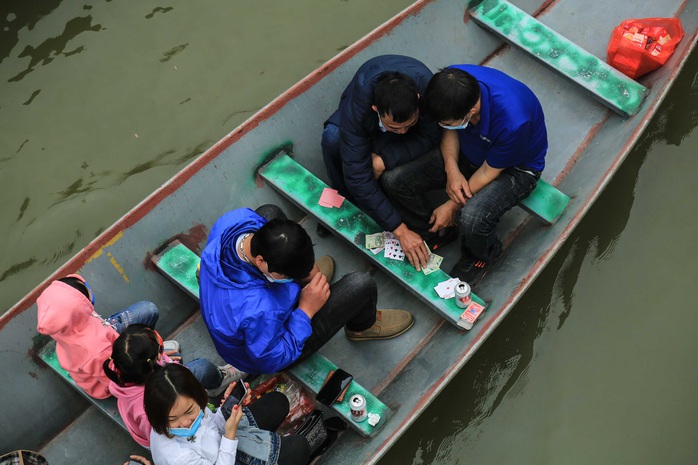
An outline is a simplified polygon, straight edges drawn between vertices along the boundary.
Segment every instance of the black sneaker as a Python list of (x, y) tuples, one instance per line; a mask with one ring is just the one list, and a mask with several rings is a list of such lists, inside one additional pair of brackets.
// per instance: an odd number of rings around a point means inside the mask
[(458, 228), (455, 226), (450, 226), (443, 229), (434, 237), (426, 241), (429, 248), (432, 252), (436, 252), (437, 249), (441, 248), (454, 241), (458, 238), (459, 234)]
[(489, 260), (482, 260), (469, 253), (464, 253), (461, 258), (454, 266), (449, 273), (451, 277), (455, 277), (469, 284), (472, 288), (485, 276), (487, 272), (502, 255), (503, 251), (500, 242), (495, 247), (495, 252)]

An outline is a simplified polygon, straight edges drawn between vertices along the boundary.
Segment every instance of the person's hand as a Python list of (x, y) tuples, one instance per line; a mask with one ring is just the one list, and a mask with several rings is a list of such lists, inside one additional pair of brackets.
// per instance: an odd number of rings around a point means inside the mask
[(236, 434), (238, 427), (243, 415), (242, 407), (235, 405), (232, 409), (229, 417), (226, 421), (225, 426), (225, 431), (224, 436), (229, 439), (232, 440), (236, 439)]
[(374, 178), (377, 179), (382, 175), (386, 168), (383, 159), (378, 155), (372, 152), (372, 163)]
[(182, 356), (180, 355), (173, 355), (178, 353), (177, 352), (176, 350), (166, 350), (168, 351), (164, 351), (163, 353), (168, 356), (171, 360), (176, 361), (180, 361), (182, 360)]
[(399, 227), (394, 230), (393, 233), (400, 242), (401, 247), (411, 265), (418, 271), (421, 271), (422, 267), (426, 266), (429, 260), (429, 251), (426, 246), (420, 235), (412, 231), (403, 223)]
[(435, 209), (430, 218), (429, 222), (432, 226), (429, 230), (429, 232), (435, 233), (444, 228), (455, 225), (455, 214), (460, 207), (461, 206), (450, 199), (443, 204)]
[(325, 276), (320, 273), (316, 273), (311, 280), (301, 291), (298, 307), (312, 319), (315, 314), (322, 308), (329, 298), (330, 294), (330, 286)]
[[(129, 457), (130, 459), (141, 463), (144, 465), (151, 465), (150, 461), (144, 457), (136, 455), (130, 455)], [(125, 462), (124, 465), (128, 465), (128, 462)]]
[[(221, 407), (225, 402), (226, 400), (231, 394), (238, 382), (234, 381), (225, 390), (220, 402)], [(249, 383), (245, 383), (247, 390), (247, 396), (243, 401), (243, 405), (248, 405), (252, 399), (252, 395)]]
[(447, 181), (446, 192), (451, 200), (461, 205), (465, 205), (467, 199), (473, 197), (468, 182), (461, 172), (457, 171), (458, 172), (447, 173)]

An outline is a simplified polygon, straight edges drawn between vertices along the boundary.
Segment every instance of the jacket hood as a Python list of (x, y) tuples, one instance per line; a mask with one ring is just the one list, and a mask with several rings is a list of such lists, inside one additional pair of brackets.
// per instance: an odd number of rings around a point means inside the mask
[[(38, 313), (38, 329), (42, 334), (51, 335), (68, 335), (75, 331), (79, 331), (87, 326), (93, 317), (94, 308), (91, 302), (80, 291), (61, 281), (54, 281), (39, 297), (37, 301)], [(74, 277), (84, 281), (79, 275), (71, 275), (68, 277)]]
[(241, 288), (262, 287), (266, 285), (267, 281), (263, 274), (255, 267), (238, 258), (235, 248), (237, 238), (243, 233), (253, 233), (266, 224), (266, 220), (249, 209), (240, 209), (229, 212), (219, 219), (213, 227), (209, 238), (209, 242), (202, 254), (202, 261), (206, 265), (201, 267), (201, 272), (206, 274), (222, 288)]
[[(109, 381), (102, 368), (103, 361), (110, 356), (112, 344), (118, 336), (117, 332), (96, 313), (90, 301), (79, 291), (67, 284), (60, 281), (54, 281), (37, 299), (38, 315), (37, 328), (39, 332), (51, 336), (56, 342), (56, 352), (60, 365), (69, 372), (74, 381), (94, 398), (104, 398), (109, 396), (108, 386)], [(70, 275), (81, 279), (78, 275)]]

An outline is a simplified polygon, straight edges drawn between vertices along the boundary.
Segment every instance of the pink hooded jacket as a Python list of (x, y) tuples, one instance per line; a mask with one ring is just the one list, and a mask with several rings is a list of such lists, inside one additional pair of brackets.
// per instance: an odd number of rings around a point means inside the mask
[[(117, 404), (119, 412), (130, 434), (136, 442), (145, 447), (150, 447), (150, 441), (151, 427), (144, 409), (144, 385), (133, 385), (123, 387), (110, 380), (109, 390), (117, 399)], [(174, 363), (168, 356), (163, 354), (162, 359), (158, 362), (161, 366), (165, 363)], [(110, 368), (114, 369), (113, 364)]]
[[(118, 337), (118, 333), (95, 312), (92, 304), (82, 293), (69, 285), (60, 281), (54, 281), (37, 299), (38, 313), (38, 323), (37, 328), (40, 333), (51, 336), (56, 342), (56, 352), (60, 365), (68, 371), (74, 381), (89, 395), (95, 398), (102, 399), (111, 396), (108, 388), (110, 381), (105, 374), (102, 367), (104, 360), (110, 357), (114, 340)], [(74, 277), (84, 281), (79, 275), (69, 275)]]

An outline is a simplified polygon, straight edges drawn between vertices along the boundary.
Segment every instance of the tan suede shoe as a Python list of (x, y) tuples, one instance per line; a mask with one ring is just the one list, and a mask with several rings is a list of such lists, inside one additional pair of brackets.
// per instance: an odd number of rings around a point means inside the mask
[(321, 274), (325, 276), (328, 282), (331, 282), (334, 274), (335, 268), (335, 264), (334, 260), (331, 256), (327, 255), (323, 255), (314, 263), (318, 268)]
[(389, 339), (401, 335), (413, 326), (414, 322), (414, 317), (409, 311), (389, 309), (387, 310), (378, 310), (376, 322), (371, 328), (363, 331), (351, 331), (345, 328), (345, 332), (348, 339), (354, 341), (372, 340)]

